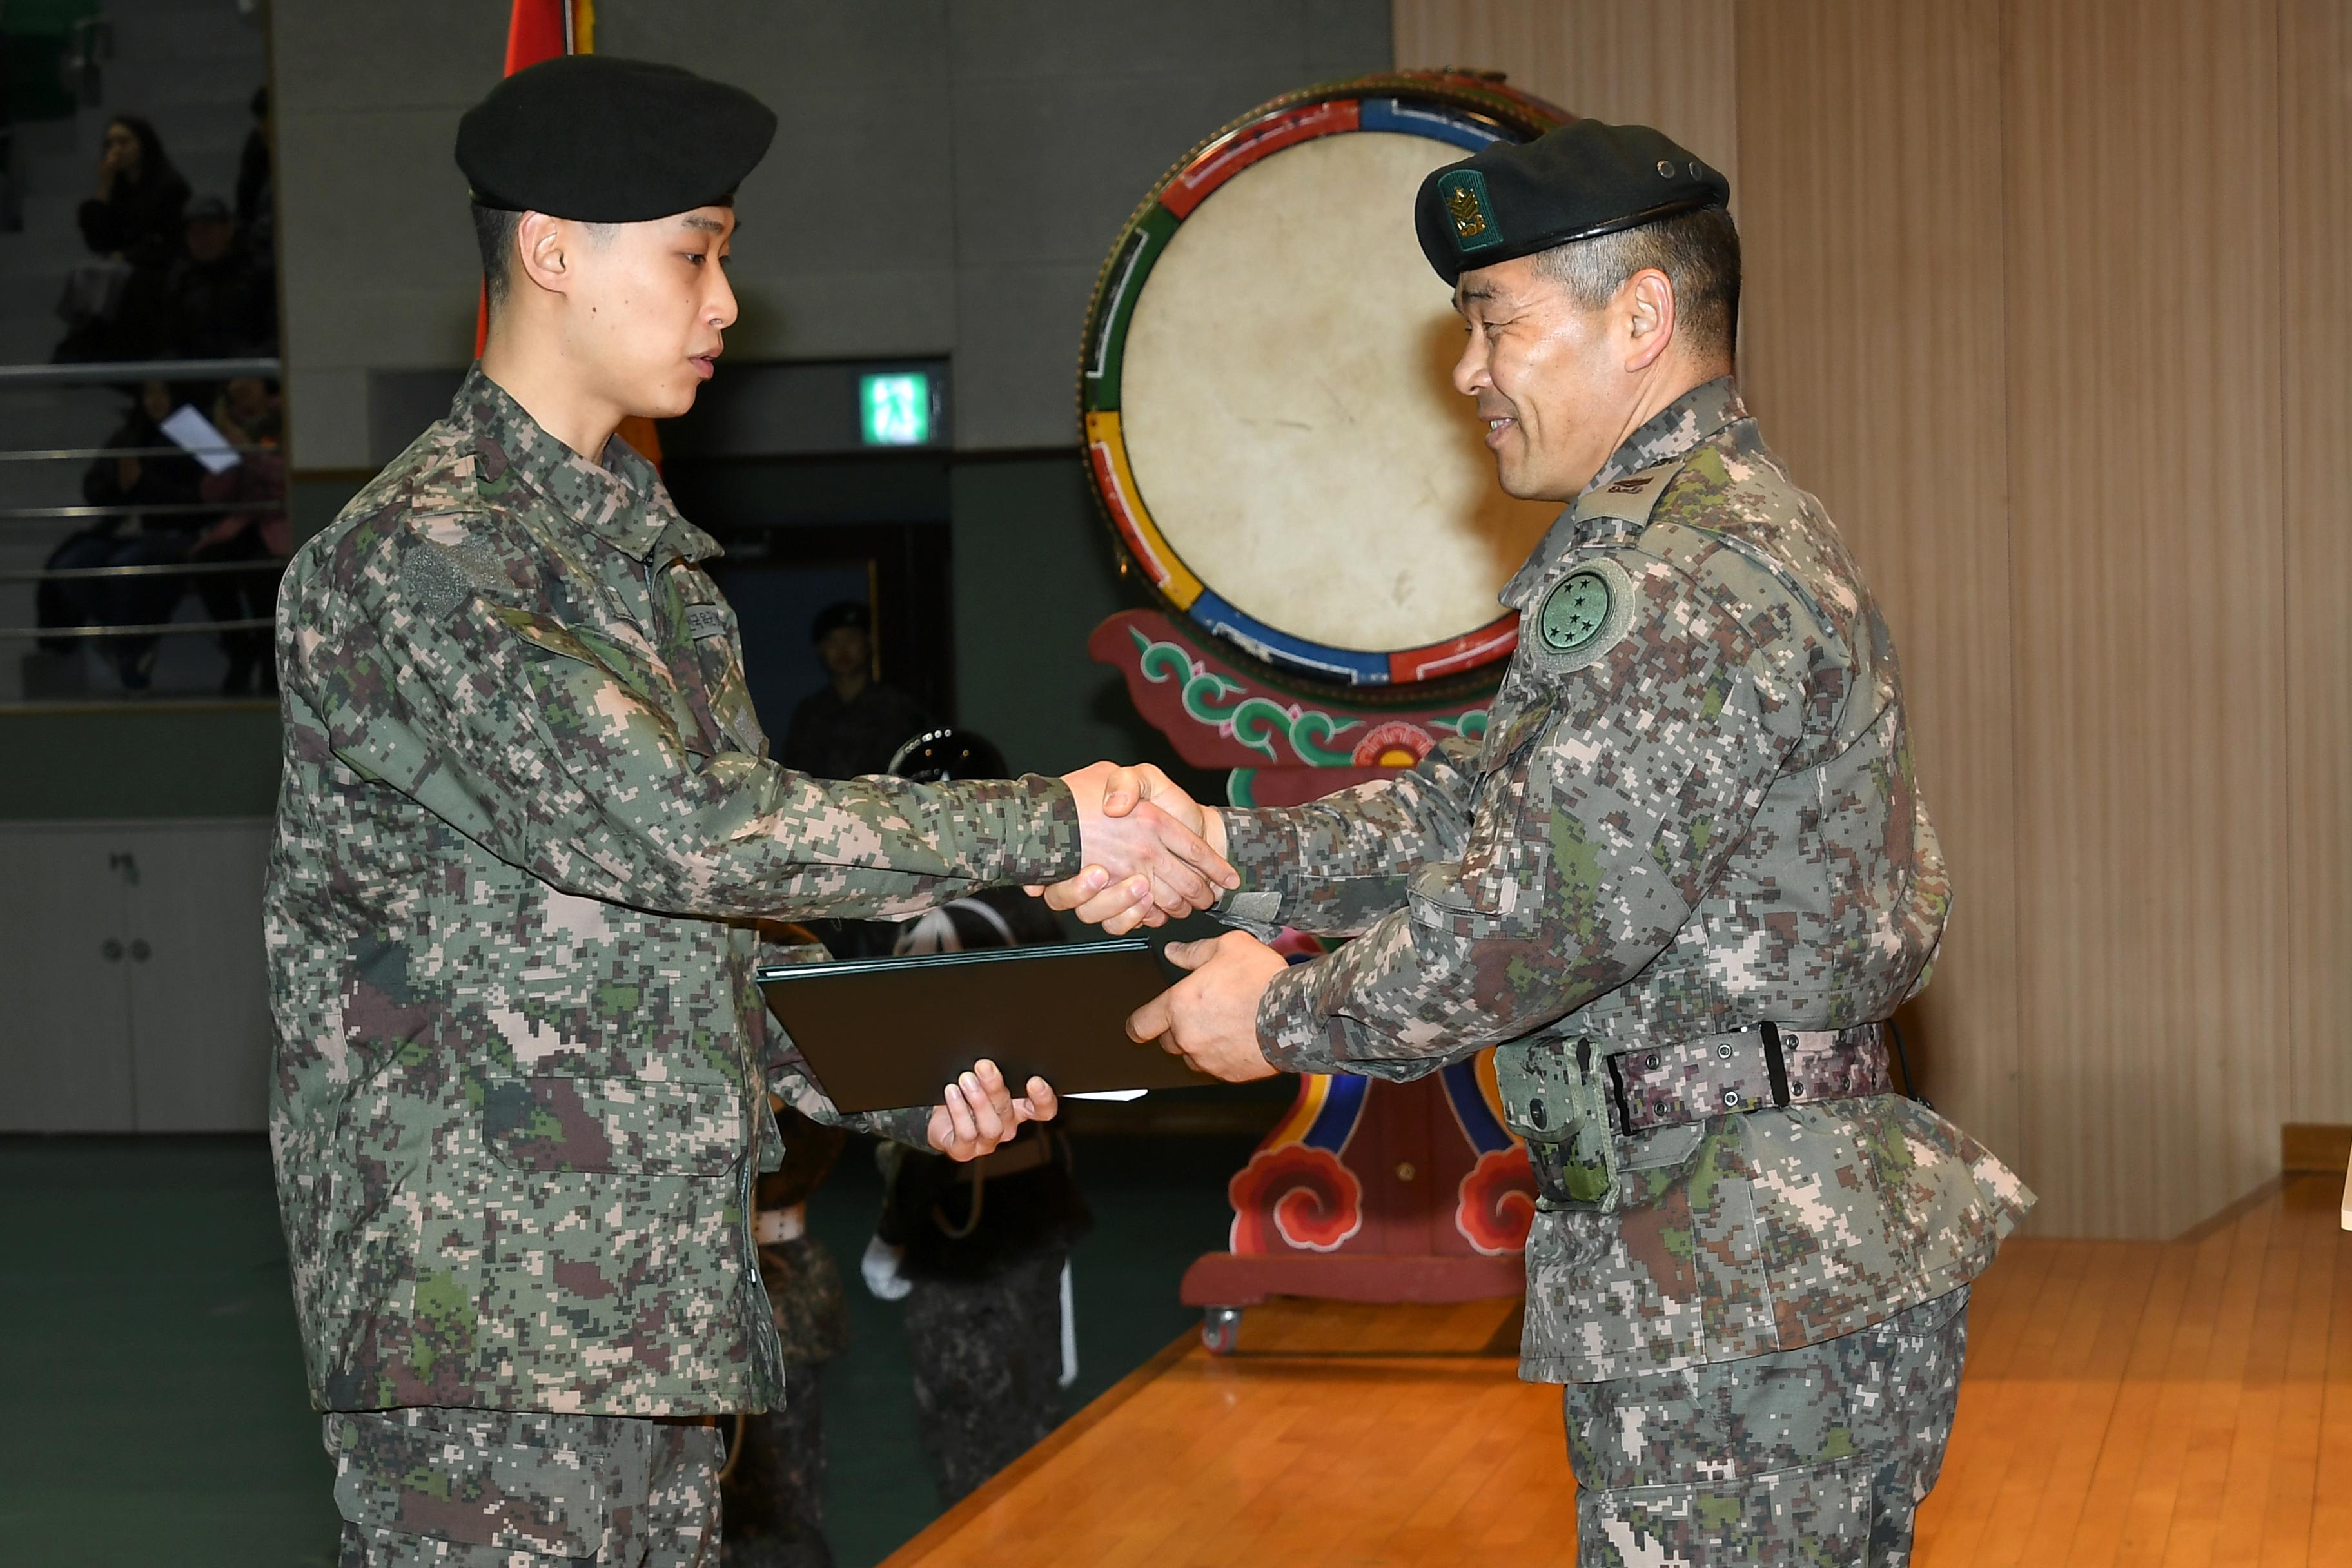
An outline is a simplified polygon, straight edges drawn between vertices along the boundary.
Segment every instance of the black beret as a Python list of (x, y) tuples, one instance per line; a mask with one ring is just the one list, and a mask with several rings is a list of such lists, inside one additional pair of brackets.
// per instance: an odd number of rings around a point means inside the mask
[(1631, 227), (1679, 213), (1728, 204), (1729, 187), (1726, 177), (1653, 128), (1579, 119), (1528, 142), (1495, 142), (1464, 161), (1442, 166), (1426, 176), (1416, 197), (1415, 226), (1421, 245), (1433, 268), (1451, 287), (1462, 272)]
[(776, 130), (776, 116), (749, 93), (677, 68), (609, 55), (559, 56), (508, 76), (460, 120), (455, 155), (478, 205), (598, 223), (644, 222), (726, 201), (765, 154)]
[(870, 612), (866, 605), (854, 601), (840, 601), (828, 605), (819, 612), (812, 623), (811, 638), (813, 643), (821, 642), (834, 631), (846, 628), (869, 633), (871, 624)]

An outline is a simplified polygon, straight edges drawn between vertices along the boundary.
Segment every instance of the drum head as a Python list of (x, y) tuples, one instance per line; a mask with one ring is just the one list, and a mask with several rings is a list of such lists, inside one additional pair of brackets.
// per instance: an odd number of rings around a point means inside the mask
[(1472, 403), (1450, 385), (1464, 328), (1414, 238), (1412, 201), (1426, 173), (1497, 138), (1530, 135), (1549, 120), (1531, 100), (1489, 101), (1495, 89), (1445, 91), (1442, 79), (1390, 78), (1339, 86), (1314, 101), (1280, 100), (1211, 141), (1170, 176), (1123, 234), (1097, 289), (1080, 392), (1095, 483), (1124, 544), (1165, 599), (1206, 629), (1289, 671), (1363, 686), (1402, 685), (1469, 673), (1508, 658), (1517, 626), (1495, 597), (1559, 513), (1558, 503), (1517, 501), (1499, 490)]

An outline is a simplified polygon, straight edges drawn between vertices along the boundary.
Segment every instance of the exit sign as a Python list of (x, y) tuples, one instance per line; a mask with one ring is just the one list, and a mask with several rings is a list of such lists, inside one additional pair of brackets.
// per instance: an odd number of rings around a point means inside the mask
[(866, 446), (923, 446), (931, 440), (933, 403), (930, 375), (924, 371), (860, 374), (859, 384), (862, 443)]

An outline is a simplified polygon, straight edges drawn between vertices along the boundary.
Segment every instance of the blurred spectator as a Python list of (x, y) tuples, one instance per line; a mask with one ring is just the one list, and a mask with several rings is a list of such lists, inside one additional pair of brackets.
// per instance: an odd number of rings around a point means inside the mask
[(110, 121), (105, 134), (99, 168), (98, 195), (82, 203), (78, 216), (85, 240), (92, 253), (130, 262), (135, 268), (162, 268), (177, 248), (184, 209), (189, 197), (189, 186), (170, 161), (152, 125), (142, 116), (122, 115)]
[(259, 262), (269, 263), (274, 257), (274, 166), (268, 91), (267, 85), (256, 90), (249, 106), (256, 123), (249, 131), (241, 151), (236, 190), (236, 215), (246, 246)]
[(781, 759), (786, 767), (826, 779), (845, 779), (882, 772), (902, 743), (929, 727), (928, 716), (912, 698), (875, 678), (870, 610), (865, 604), (845, 600), (824, 607), (812, 623), (811, 640), (829, 680), (797, 706), (787, 731)]
[[(198, 501), (202, 468), (176, 447), (159, 427), (181, 400), (178, 389), (158, 380), (142, 384), (121, 425), (105, 445), (113, 455), (96, 458), (84, 475), (83, 494), (89, 505), (119, 510), (64, 540), (45, 563), (50, 571), (175, 565), (187, 560), (199, 519), (174, 512), (150, 513), (140, 510), (173, 508)], [(180, 574), (152, 571), (122, 576), (43, 581), (38, 591), (37, 618), (43, 626), (152, 625), (167, 621), (186, 584)], [(114, 665), (126, 689), (143, 689), (149, 683), (159, 640), (153, 634), (103, 638), (100, 651)], [(52, 638), (43, 644), (53, 650), (71, 649), (74, 639)]]
[(109, 122), (100, 162), (98, 195), (82, 203), (78, 216), (84, 239), (98, 259), (79, 265), (69, 273), (56, 310), (68, 327), (52, 357), (58, 362), (136, 358), (152, 352), (152, 310), (125, 310), (126, 300), (155, 287), (182, 244), (182, 216), (190, 194), (185, 181), (172, 165), (152, 126), (142, 117), (125, 115)]
[(186, 210), (184, 249), (151, 293), (137, 280), (131, 290), (140, 302), (126, 298), (122, 323), (124, 342), (144, 340), (142, 354), (182, 358), (217, 358), (275, 354), (277, 332), (274, 278), (237, 239), (236, 224), (226, 203), (210, 195), (194, 201)]
[[(193, 581), (205, 604), (206, 619), (217, 622), (274, 618), (278, 584), (291, 547), (290, 528), (284, 508), (285, 468), (279, 447), (281, 410), (278, 384), (247, 376), (230, 381), (216, 400), (212, 421), (234, 447), (246, 447), (236, 467), (202, 477), (198, 486), (204, 501), (226, 504), (248, 503), (250, 508), (227, 514), (203, 530), (188, 557), (194, 563), (278, 563), (277, 567), (194, 574)], [(275, 693), (277, 687), (269, 627), (222, 631), (219, 641), (229, 661), (222, 689), (228, 696), (252, 692), (257, 671), (260, 691)]]

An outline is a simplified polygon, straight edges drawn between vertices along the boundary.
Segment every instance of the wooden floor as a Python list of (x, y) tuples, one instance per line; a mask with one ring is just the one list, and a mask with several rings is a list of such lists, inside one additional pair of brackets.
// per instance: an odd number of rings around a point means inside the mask
[[(2305, 1175), (2272, 1186), (2177, 1243), (2012, 1242), (1979, 1285), (1958, 1422), (1938, 1488), (1922, 1510), (1917, 1563), (1926, 1568), (2006, 1564), (2352, 1564), (2352, 1237), (2339, 1229), (2337, 1183)], [(1515, 1303), (1411, 1309), (1279, 1301), (1247, 1315), (1236, 1355), (1213, 1359), (1188, 1335), (890, 1558), (887, 1568), (950, 1568), (967, 1563), (1383, 1565), (1568, 1562), (1575, 1491), (1564, 1456), (1558, 1391), (1515, 1381)]]

